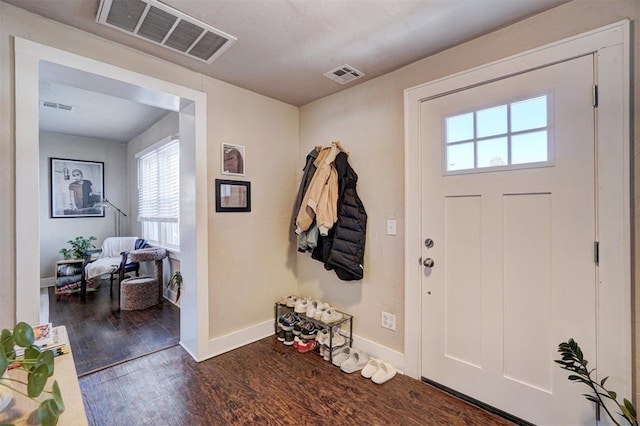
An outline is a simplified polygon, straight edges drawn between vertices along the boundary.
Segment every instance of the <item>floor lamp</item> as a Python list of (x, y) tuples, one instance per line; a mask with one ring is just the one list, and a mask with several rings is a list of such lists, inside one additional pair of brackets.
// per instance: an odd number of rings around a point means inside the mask
[(120, 225), (121, 215), (125, 217), (128, 216), (124, 212), (113, 204), (107, 199), (105, 199), (95, 205), (95, 206), (102, 207), (111, 208), (115, 210), (114, 215), (115, 229), (117, 237), (120, 237), (121, 230)]

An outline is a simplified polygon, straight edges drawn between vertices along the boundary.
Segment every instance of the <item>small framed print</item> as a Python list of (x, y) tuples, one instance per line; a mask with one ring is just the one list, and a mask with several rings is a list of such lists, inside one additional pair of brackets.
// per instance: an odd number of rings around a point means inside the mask
[(216, 212), (251, 212), (251, 182), (242, 181), (215, 179), (216, 197)]
[(222, 174), (228, 175), (245, 176), (245, 147), (240, 145), (235, 145), (224, 143), (221, 144), (222, 150), (221, 157), (222, 155)]

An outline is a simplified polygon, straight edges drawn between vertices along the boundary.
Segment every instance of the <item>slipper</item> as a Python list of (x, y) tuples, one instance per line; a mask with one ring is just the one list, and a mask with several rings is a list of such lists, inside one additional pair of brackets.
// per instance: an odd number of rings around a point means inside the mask
[(339, 347), (341, 348), (334, 349), (331, 355), (332, 364), (336, 366), (340, 367), (343, 362), (351, 355), (352, 349), (349, 347)]
[(392, 365), (384, 361), (380, 363), (379, 368), (371, 378), (372, 381), (377, 384), (381, 384), (393, 378), (396, 374), (396, 369)]
[(357, 349), (354, 349), (346, 360), (342, 362), (340, 366), (342, 371), (346, 373), (352, 373), (356, 371), (360, 370), (368, 363), (369, 359), (369, 355)]
[(374, 375), (379, 368), (380, 362), (380, 360), (374, 358), (370, 358), (368, 362), (362, 370), (361, 375), (366, 378), (369, 379)]

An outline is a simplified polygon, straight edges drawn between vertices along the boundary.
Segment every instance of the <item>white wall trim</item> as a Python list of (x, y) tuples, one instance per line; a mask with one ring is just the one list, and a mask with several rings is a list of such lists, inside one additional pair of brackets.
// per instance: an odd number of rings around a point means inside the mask
[[(607, 290), (598, 292), (598, 371), (611, 376), (609, 383), (622, 395), (630, 399), (632, 378), (631, 313), (631, 254), (630, 231), (631, 227), (630, 206), (630, 49), (629, 20), (616, 23), (516, 55), (405, 90), (404, 96), (405, 116), (405, 208), (406, 234), (405, 251), (405, 373), (414, 378), (421, 378), (421, 280), (422, 268), (418, 261), (422, 254), (420, 158), (419, 127), (420, 123), (419, 106), (422, 101), (485, 82), (528, 71), (533, 68), (589, 54), (605, 57), (597, 62), (598, 84), (606, 88), (610, 100), (615, 99), (614, 108), (599, 108), (597, 115), (598, 156), (619, 168), (604, 175), (599, 169), (600, 181), (598, 206), (601, 228), (606, 220), (612, 221), (601, 235), (601, 244), (609, 244), (616, 252), (623, 251), (623, 257), (610, 262), (607, 268), (600, 267), (601, 286)], [(605, 60), (614, 51), (622, 52), (622, 63)]]
[[(182, 251), (190, 255), (190, 261), (182, 265), (184, 282), (181, 316), (181, 342), (198, 361), (207, 353), (209, 336), (208, 275), (208, 228), (207, 213), (208, 209), (207, 178), (207, 97), (206, 93), (155, 78), (28, 40), (15, 37), (14, 41), (15, 53), (15, 94), (16, 135), (16, 184), (23, 188), (38, 188), (39, 170), (39, 148), (38, 127), (32, 124), (38, 122), (38, 85), (40, 60), (51, 62), (178, 97), (185, 100), (181, 105), (191, 104), (180, 111), (180, 118), (193, 128), (181, 135), (183, 144), (189, 145), (189, 170), (193, 171), (193, 187), (190, 192), (189, 205), (185, 207), (186, 201), (181, 205), (181, 213), (186, 215), (184, 222), (194, 227), (193, 232), (187, 234), (193, 237), (186, 240)], [(39, 206), (38, 191), (16, 191), (16, 321), (39, 322), (39, 283), (38, 268), (33, 268), (33, 264), (39, 264), (39, 225), (38, 212), (44, 207)]]
[[(219, 337), (209, 340), (209, 354), (207, 358), (211, 358), (257, 341), (270, 336), (274, 339), (274, 320), (269, 320), (253, 326)], [(388, 362), (398, 369), (399, 373), (403, 374), (402, 368), (404, 364), (404, 354), (364, 338), (354, 335), (353, 338), (353, 347), (361, 350), (373, 357)], [(291, 346), (292, 350), (296, 350)]]

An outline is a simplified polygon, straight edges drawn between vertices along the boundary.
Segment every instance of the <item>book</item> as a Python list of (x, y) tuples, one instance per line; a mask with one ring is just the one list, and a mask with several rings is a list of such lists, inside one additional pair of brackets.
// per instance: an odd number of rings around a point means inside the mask
[(52, 323), (45, 323), (43, 324), (39, 324), (32, 327), (34, 335), (34, 345), (41, 347), (45, 345), (49, 345), (53, 343), (53, 334), (52, 330), (53, 328)]
[[(38, 346), (41, 351), (50, 350), (53, 352), (54, 356), (65, 354), (70, 352), (68, 336), (65, 326), (50, 327), (49, 335), (47, 338), (34, 341), (34, 345)], [(16, 359), (19, 360), (24, 357), (24, 348), (16, 347)]]

